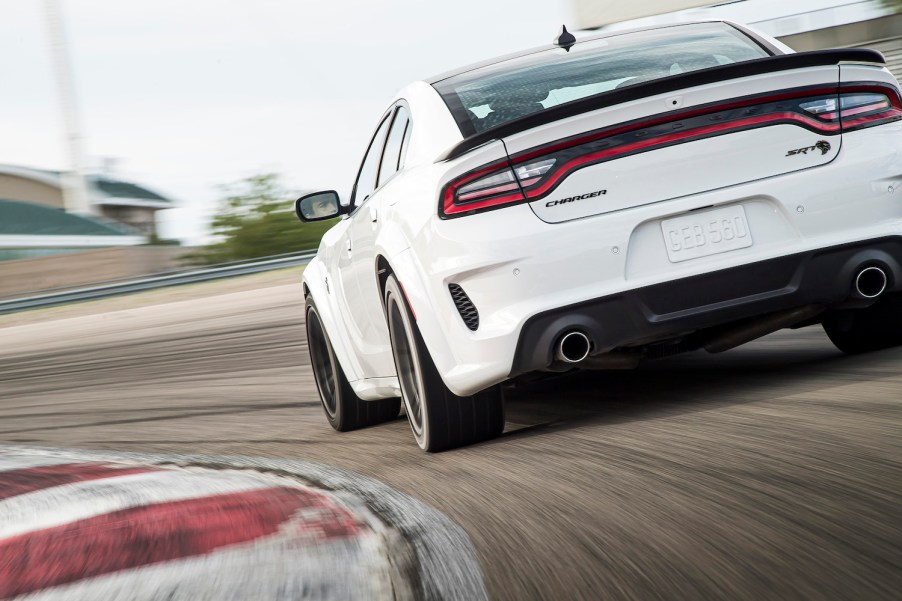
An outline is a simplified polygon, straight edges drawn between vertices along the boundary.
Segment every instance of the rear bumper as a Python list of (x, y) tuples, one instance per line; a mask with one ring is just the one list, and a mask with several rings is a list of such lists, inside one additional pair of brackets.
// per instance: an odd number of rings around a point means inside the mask
[[(441, 220), (436, 216), (411, 242), (412, 273), (404, 283), (416, 313), (423, 338), (447, 386), (457, 395), (470, 395), (525, 371), (547, 367), (548, 341), (532, 333), (536, 325), (588, 306), (611, 305), (615, 308), (584, 316), (597, 329), (605, 320), (613, 333), (599, 332), (598, 350), (638, 341), (672, 337), (697, 328), (696, 323), (678, 321), (687, 314), (701, 313), (702, 327), (806, 302), (794, 281), (795, 263), (819, 262), (835, 249), (879, 247), (890, 237), (902, 236), (902, 122), (844, 134), (841, 154), (830, 165), (556, 224), (541, 222), (527, 204), (459, 219)], [(674, 263), (669, 259), (660, 221), (697, 211), (742, 204), (754, 239), (754, 246)], [(812, 278), (841, 300), (851, 283), (838, 277), (840, 267), (803, 269), (806, 292)], [(459, 284), (479, 311), (479, 328), (472, 332), (460, 317), (447, 285)], [(705, 276), (732, 272), (751, 274), (734, 280)], [(887, 254), (899, 262), (898, 249)], [(896, 272), (893, 285), (902, 279)]]
[(528, 319), (521, 328), (510, 377), (549, 367), (552, 362), (554, 344), (565, 331), (577, 329), (589, 335), (593, 343), (593, 354), (624, 346), (660, 340), (753, 316), (811, 304), (834, 305), (850, 298), (855, 276), (862, 267), (873, 265), (883, 268), (888, 277), (887, 290), (902, 290), (902, 236), (884, 238), (808, 251), (639, 288), (539, 313)]

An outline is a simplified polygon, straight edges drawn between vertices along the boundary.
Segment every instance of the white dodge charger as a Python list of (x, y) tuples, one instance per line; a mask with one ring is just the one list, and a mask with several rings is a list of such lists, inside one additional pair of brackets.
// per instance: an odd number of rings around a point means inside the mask
[(863, 352), (902, 343), (902, 97), (881, 53), (860, 48), (795, 53), (780, 42), (733, 23), (713, 21), (603, 34), (577, 41), (565, 31), (554, 44), (470, 66), (404, 87), (378, 122), (346, 205), (333, 190), (299, 198), (295, 209), (303, 222), (344, 216), (323, 238), (317, 255), (303, 273), (308, 343), (315, 379), (329, 423), (342, 432), (398, 417), (402, 400), (417, 443), (427, 451), (441, 450), (498, 436), (504, 428), (503, 382), (531, 373), (633, 366), (644, 360), (700, 349), (718, 353), (783, 328), (820, 324), (843, 352)]

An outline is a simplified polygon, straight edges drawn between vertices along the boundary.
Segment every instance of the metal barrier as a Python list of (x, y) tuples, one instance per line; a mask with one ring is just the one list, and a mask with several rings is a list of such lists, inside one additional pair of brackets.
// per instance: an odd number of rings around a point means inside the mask
[(124, 281), (116, 280), (97, 282), (87, 286), (73, 289), (50, 289), (41, 291), (37, 294), (0, 301), (0, 314), (53, 306), (68, 303), (99, 299), (160, 288), (208, 281), (246, 275), (306, 264), (316, 255), (316, 251), (280, 255), (252, 261), (233, 262), (200, 269), (142, 276)]

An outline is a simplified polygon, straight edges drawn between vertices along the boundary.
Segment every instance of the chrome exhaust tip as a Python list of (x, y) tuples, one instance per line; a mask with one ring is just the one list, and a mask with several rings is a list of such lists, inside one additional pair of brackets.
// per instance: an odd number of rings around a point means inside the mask
[(856, 275), (854, 287), (857, 294), (867, 299), (874, 299), (883, 293), (887, 285), (887, 276), (883, 269), (875, 266), (871, 266), (863, 269)]
[(556, 359), (563, 362), (572, 364), (581, 362), (587, 357), (591, 349), (591, 343), (588, 337), (584, 333), (574, 330), (564, 334), (559, 340), (556, 346), (555, 355)]

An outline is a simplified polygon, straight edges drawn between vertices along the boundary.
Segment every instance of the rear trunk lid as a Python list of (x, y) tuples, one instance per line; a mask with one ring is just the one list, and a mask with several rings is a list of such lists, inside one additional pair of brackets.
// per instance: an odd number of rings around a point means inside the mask
[(834, 65), (771, 73), (665, 93), (586, 113), (505, 137), (504, 143), (514, 165), (554, 160), (545, 178), (525, 188), (536, 216), (548, 222), (559, 222), (659, 202), (795, 171), (823, 166), (835, 159), (842, 143), (839, 122), (808, 111), (824, 110), (838, 97), (839, 67)]

